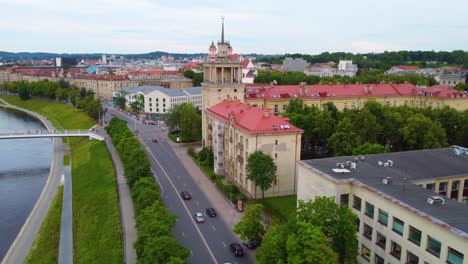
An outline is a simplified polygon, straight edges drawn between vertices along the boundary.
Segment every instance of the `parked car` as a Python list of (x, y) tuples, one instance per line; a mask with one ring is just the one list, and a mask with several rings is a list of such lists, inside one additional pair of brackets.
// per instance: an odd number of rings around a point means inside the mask
[(206, 210), (206, 214), (211, 217), (216, 217), (216, 212), (214, 208), (207, 208)]
[(204, 216), (201, 212), (197, 212), (194, 214), (194, 218), (197, 223), (203, 223), (205, 220)]
[(153, 138), (152, 141), (153, 142), (157, 143), (159, 141), (155, 138)]
[(259, 240), (255, 239), (251, 239), (249, 240), (244, 242), (243, 244), (249, 249), (253, 249), (257, 248), (260, 244)]
[(190, 200), (191, 198), (191, 193), (187, 191), (183, 191), (182, 190), (181, 195), (184, 200)]
[(231, 250), (234, 254), (234, 256), (243, 256), (244, 254), (243, 250), (240, 244), (238, 243), (232, 243), (229, 245)]

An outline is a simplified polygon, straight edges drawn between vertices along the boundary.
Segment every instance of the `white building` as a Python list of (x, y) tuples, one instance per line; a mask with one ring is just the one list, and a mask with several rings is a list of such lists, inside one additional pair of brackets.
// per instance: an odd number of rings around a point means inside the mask
[(356, 226), (359, 249), (358, 263), (385, 264), (409, 263), (414, 264), (433, 263), (466, 264), (468, 260), (468, 205), (464, 204), (468, 202), (468, 149), (458, 148), (446, 148), (368, 155), (297, 161), (298, 199), (307, 201), (319, 196), (334, 196), (338, 204), (349, 206), (359, 219)]
[(307, 75), (313, 75), (321, 77), (341, 76), (345, 76), (352, 77), (356, 76), (358, 69), (357, 65), (352, 63), (352, 61), (348, 60), (340, 60), (338, 66), (338, 68), (324, 67), (318, 67), (316, 66), (304, 69), (304, 73)]
[(249, 84), (253, 84), (254, 82), (255, 77), (257, 76), (258, 72), (251, 59), (249, 58), (248, 58), (242, 61), (242, 83)]
[(173, 106), (184, 103), (192, 103), (197, 109), (201, 109), (202, 99), (201, 87), (191, 87), (179, 89), (171, 89), (158, 86), (141, 86), (139, 87), (134, 87), (123, 89), (127, 94), (126, 96), (127, 102), (127, 106), (136, 99), (136, 96), (140, 94), (144, 96), (144, 110), (147, 120), (162, 120), (163, 117)]

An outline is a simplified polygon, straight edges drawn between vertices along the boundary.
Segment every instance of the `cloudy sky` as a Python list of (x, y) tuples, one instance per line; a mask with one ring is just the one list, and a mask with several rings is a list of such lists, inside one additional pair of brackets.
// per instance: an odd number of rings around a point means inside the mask
[(241, 0), (164, 0), (0, 0), (0, 50), (17, 52), (24, 51), (87, 53), (144, 53), (158, 50), (172, 52), (206, 52), (211, 40), (219, 41), (221, 16), (225, 16), (226, 37), (232, 44), (235, 52), (246, 53), (252, 52), (269, 54), (292, 53), (303, 53), (314, 54), (326, 51), (377, 52), (388, 50), (443, 50), (468, 49), (468, 0), (393, 0), (389, 1), (375, 0)]

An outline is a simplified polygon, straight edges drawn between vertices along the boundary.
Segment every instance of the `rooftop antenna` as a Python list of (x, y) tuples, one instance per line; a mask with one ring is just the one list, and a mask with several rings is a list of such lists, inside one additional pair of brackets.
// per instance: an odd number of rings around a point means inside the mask
[(224, 43), (224, 21), (225, 17), (223, 16), (221, 17), (222, 21), (222, 32), (221, 39), (221, 43)]

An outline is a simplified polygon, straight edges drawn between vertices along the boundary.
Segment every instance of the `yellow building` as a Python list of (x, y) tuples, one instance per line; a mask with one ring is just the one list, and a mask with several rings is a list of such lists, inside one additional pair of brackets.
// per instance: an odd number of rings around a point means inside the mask
[(444, 106), (449, 106), (458, 110), (464, 110), (468, 109), (468, 94), (443, 85), (437, 85), (425, 88), (415, 86), (411, 84), (361, 84), (339, 85), (286, 85), (255, 84), (246, 86), (245, 101), (260, 107), (273, 108), (276, 114), (285, 112), (290, 100), (298, 98), (302, 99), (305, 105), (321, 107), (328, 102), (333, 102), (339, 110), (362, 108), (367, 100), (376, 100), (384, 105), (397, 106), (406, 105), (416, 107), (427, 107), (440, 108)]
[(338, 204), (350, 206), (360, 219), (357, 226), (359, 245), (359, 263), (374, 263), (378, 264), (395, 263), (443, 263), (460, 264), (467, 263), (468, 255), (468, 207), (458, 201), (468, 202), (468, 149), (459, 147), (448, 148), (333, 158), (298, 161), (298, 199), (307, 201), (319, 196), (334, 196)]

